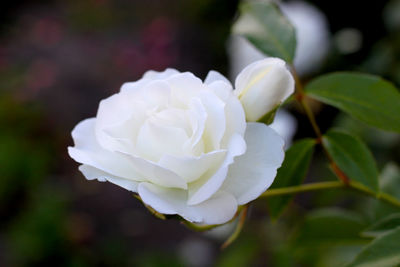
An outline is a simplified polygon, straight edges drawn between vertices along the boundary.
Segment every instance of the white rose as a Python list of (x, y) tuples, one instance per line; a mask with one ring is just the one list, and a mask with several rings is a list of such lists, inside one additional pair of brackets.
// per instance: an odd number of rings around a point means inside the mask
[(271, 128), (261, 123), (246, 123), (243, 107), (233, 92), (231, 84), (219, 73), (211, 71), (204, 82), (188, 72), (181, 73), (172, 68), (162, 72), (149, 71), (138, 81), (124, 84), (119, 93), (101, 101), (96, 117), (84, 120), (77, 125), (72, 132), (75, 146), (69, 148), (69, 154), (73, 159), (82, 164), (79, 169), (87, 179), (96, 179), (113, 183), (138, 194), (144, 203), (163, 214), (177, 214), (189, 221), (206, 224), (220, 224), (229, 221), (234, 215), (238, 206), (255, 199), (271, 185), (284, 157), (282, 138)]
[(266, 58), (247, 65), (237, 77), (235, 81), (235, 95), (240, 99), (246, 114), (246, 119), (249, 121), (257, 121), (280, 104), (294, 92), (294, 80), (284, 61), (278, 58)]

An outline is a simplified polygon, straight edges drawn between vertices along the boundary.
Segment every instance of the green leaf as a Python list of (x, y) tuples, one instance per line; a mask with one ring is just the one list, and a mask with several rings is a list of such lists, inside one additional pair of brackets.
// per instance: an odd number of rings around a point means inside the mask
[(332, 73), (320, 77), (309, 83), (306, 87), (306, 94), (320, 101), (333, 106), (372, 126), (380, 128), (389, 131), (400, 132), (400, 94), (398, 90), (395, 86), (379, 77), (371, 75), (355, 73)]
[[(313, 153), (313, 149), (315, 145), (315, 141), (312, 139), (304, 139), (297, 142), (290, 147), (286, 152), (285, 159), (281, 167), (278, 171), (274, 182), (270, 188), (279, 188), (298, 185), (302, 183), (307, 173), (308, 168)], [(271, 217), (276, 219), (283, 211), (284, 209), (289, 203), (294, 196), (281, 196), (268, 199), (268, 205)]]
[(365, 223), (361, 217), (356, 213), (336, 208), (331, 208), (329, 209), (323, 209), (311, 212), (307, 216), (300, 230), (300, 233), (297, 239), (298, 243), (305, 246), (312, 246), (319, 245), (328, 246), (342, 244), (356, 244), (363, 243), (365, 240), (359, 236), (359, 232), (365, 227)]
[(353, 262), (348, 265), (348, 267), (385, 267), (389, 267), (398, 266), (400, 263), (400, 227), (398, 227), (377, 238), (373, 241), (361, 251), (361, 253), (357, 255)]
[(378, 172), (374, 158), (366, 145), (358, 138), (342, 131), (334, 130), (329, 130), (323, 137), (323, 145), (340, 169), (342, 171), (346, 174), (349, 179), (356, 181), (364, 185), (373, 191), (378, 193)]
[(388, 231), (392, 230), (397, 227), (400, 227), (400, 213), (395, 213), (397, 214), (392, 214), (377, 222), (376, 223), (369, 227), (363, 232), (363, 236), (370, 237), (376, 237), (381, 235), (387, 232)]
[(292, 62), (295, 54), (296, 44), (295, 29), (273, 2), (246, 2), (240, 5), (240, 17), (233, 27), (233, 33), (242, 35), (248, 39), (254, 46), (267, 55), (281, 58), (288, 62)]

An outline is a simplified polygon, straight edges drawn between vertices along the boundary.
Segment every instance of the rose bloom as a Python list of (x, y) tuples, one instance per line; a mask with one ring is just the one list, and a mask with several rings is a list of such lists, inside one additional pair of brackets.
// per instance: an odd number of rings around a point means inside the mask
[[(223, 75), (211, 70), (204, 82), (191, 73), (168, 69), (162, 72), (148, 71), (140, 80), (123, 84), (119, 93), (101, 101), (96, 117), (84, 120), (77, 125), (72, 132), (75, 147), (69, 147), (69, 155), (82, 165), (78, 168), (88, 180), (95, 179), (102, 181), (108, 181), (138, 194), (143, 202), (162, 214), (177, 214), (189, 221), (204, 224), (221, 224), (227, 222), (235, 215), (238, 205), (243, 205), (255, 199), (271, 185), (284, 157), (283, 140), (274, 130), (265, 124), (254, 122), (246, 122), (246, 117), (256, 118), (260, 111), (253, 106), (249, 111), (257, 114), (246, 114), (242, 104), (235, 94), (231, 84)], [(257, 103), (257, 98), (266, 101), (259, 87), (264, 87), (266, 91), (273, 90), (293, 91), (293, 80), (286, 68), (282, 68), (282, 61), (277, 59), (265, 59), (260, 62), (260, 68), (256, 68), (255, 63), (238, 78), (236, 87), (242, 98), (246, 99), (246, 106), (250, 105), (249, 101), (254, 101), (254, 105), (273, 105), (269, 103)], [(284, 100), (282, 94), (267, 92), (269, 96), (280, 96), (268, 100), (278, 104)], [(253, 93), (260, 97), (249, 97)], [(275, 75), (267, 78), (268, 73)]]

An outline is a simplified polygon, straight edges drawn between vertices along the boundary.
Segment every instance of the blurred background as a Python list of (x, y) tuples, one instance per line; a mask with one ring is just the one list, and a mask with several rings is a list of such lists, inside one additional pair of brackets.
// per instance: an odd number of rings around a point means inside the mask
[[(182, 71), (191, 71), (203, 79), (210, 69), (214, 69), (230, 77), (260, 55), (237, 37), (230, 36), (230, 28), (237, 14), (238, 0), (149, 0), (145, 1), (111, 0), (17, 0), (4, 2), (0, 11), (0, 266), (135, 266), (265, 266), (329, 266), (337, 266), (338, 261), (361, 249), (362, 241), (351, 235), (344, 250), (342, 246), (330, 247), (319, 254), (313, 245), (318, 233), (297, 231), (300, 225), (305, 229), (325, 229), (324, 222), (315, 228), (308, 225), (316, 222), (305, 217), (306, 212), (322, 212), (318, 209), (334, 206), (346, 209), (346, 216), (354, 216), (352, 227), (357, 230), (363, 222), (384, 215), (372, 214), (376, 209), (383, 213), (385, 209), (375, 203), (344, 192), (300, 195), (280, 219), (274, 223), (269, 220), (265, 205), (259, 201), (252, 208), (248, 222), (240, 238), (229, 248), (221, 252), (219, 247), (231, 229), (227, 227), (206, 234), (196, 233), (187, 229), (176, 220), (162, 221), (153, 217), (129, 192), (112, 184), (86, 180), (78, 171), (78, 165), (67, 154), (67, 146), (72, 145), (71, 130), (82, 119), (95, 116), (100, 100), (118, 91), (122, 83), (138, 79), (147, 69), (162, 70), (170, 66)], [(400, 0), (370, 1), (361, 4), (356, 1), (314, 1), (305, 2), (281, 2), (282, 10), (298, 28), (299, 45), (296, 65), (304, 82), (323, 72), (341, 70), (355, 70), (381, 75), (400, 87)], [(399, 177), (400, 140), (398, 135), (375, 130), (341, 115), (336, 110), (313, 103), (314, 110), (323, 130), (334, 125), (343, 127), (364, 139), (370, 146), (381, 170), (385, 171), (387, 177)], [(300, 109), (294, 105), (289, 107), (277, 126), (289, 140), (314, 135)], [(324, 161), (316, 156), (307, 181), (332, 177)]]

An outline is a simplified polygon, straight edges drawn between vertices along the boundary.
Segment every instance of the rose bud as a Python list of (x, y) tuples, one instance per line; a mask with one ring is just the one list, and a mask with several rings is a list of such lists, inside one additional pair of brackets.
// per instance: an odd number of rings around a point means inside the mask
[(274, 111), (282, 102), (294, 92), (294, 80), (284, 61), (277, 58), (268, 58), (254, 62), (242, 70), (237, 77), (235, 83), (235, 90), (234, 92), (241, 102), (245, 111), (247, 121), (257, 121), (259, 120), (269, 113)]

